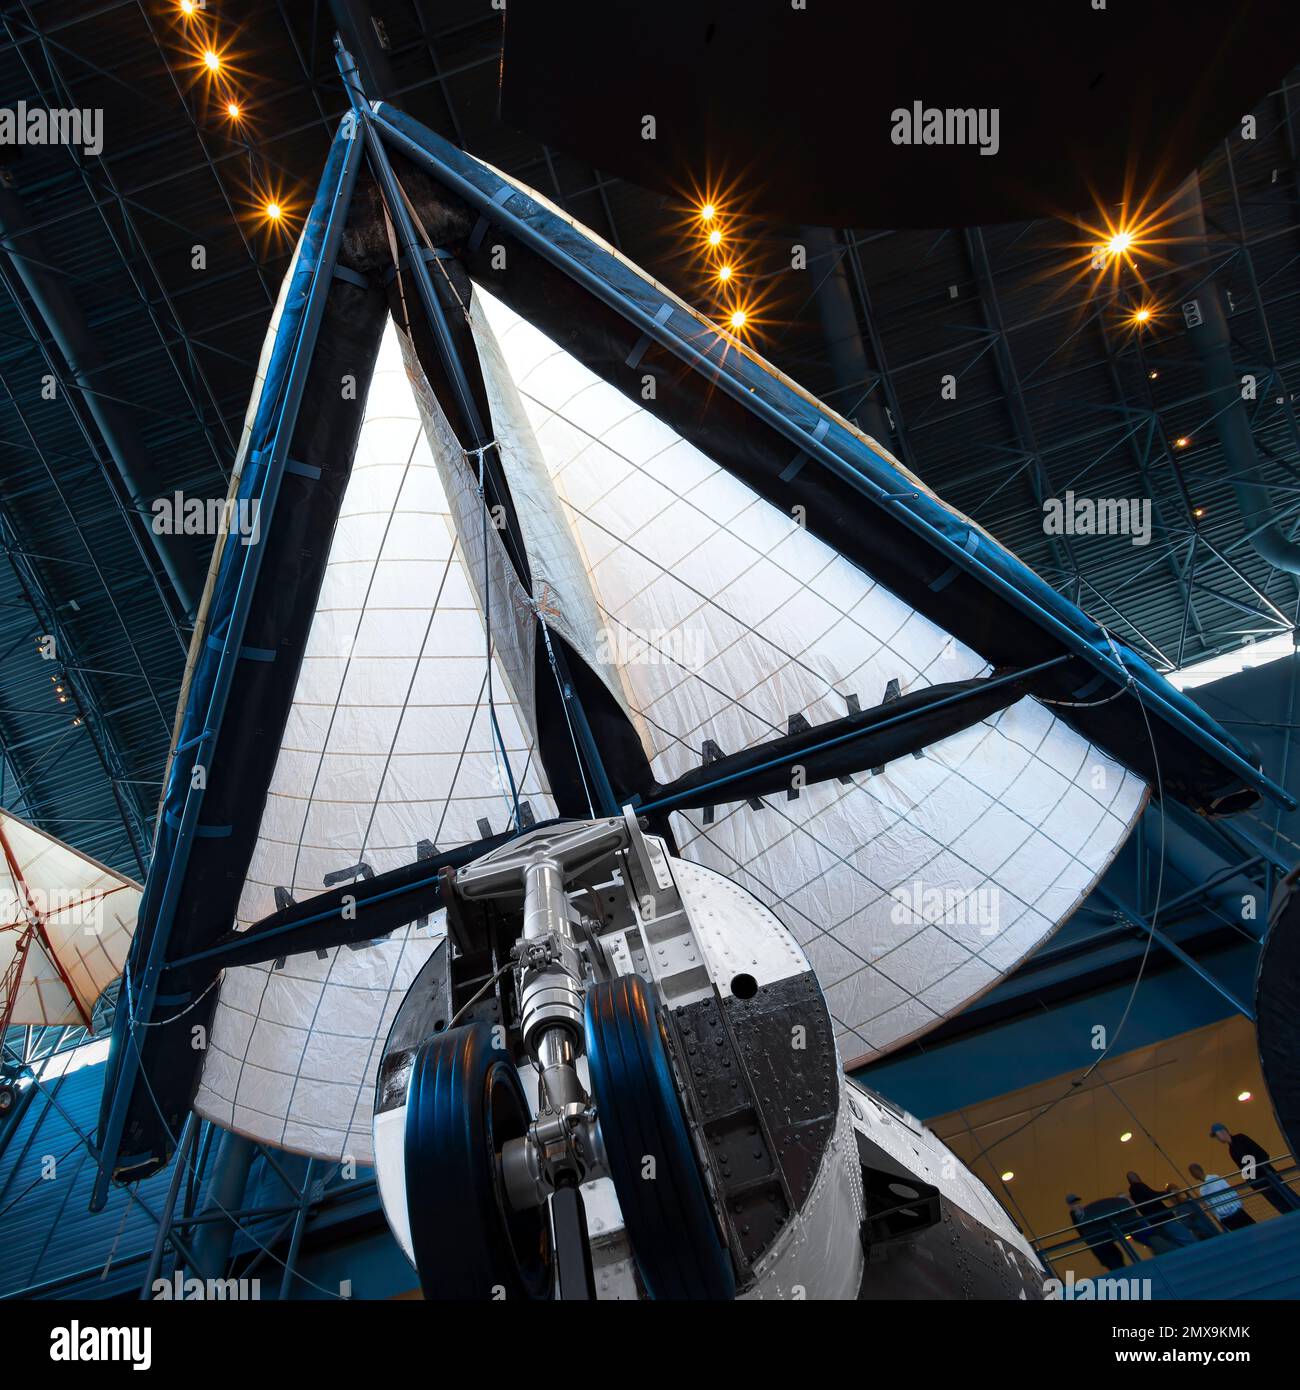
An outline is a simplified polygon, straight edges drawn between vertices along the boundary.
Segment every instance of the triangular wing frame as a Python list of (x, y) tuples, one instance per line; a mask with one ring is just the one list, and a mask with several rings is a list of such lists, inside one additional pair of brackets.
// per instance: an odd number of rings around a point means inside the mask
[[(785, 510), (794, 484), (818, 498), (810, 529), (850, 560), (864, 560), (861, 512), (869, 509), (873, 567), (885, 566), (905, 603), (940, 622), (997, 667), (1046, 672), (1043, 698), (1084, 735), (1158, 787), (1208, 814), (1236, 809), (1264, 793), (1293, 805), (1235, 741), (1150, 668), (974, 524), (943, 504), (876, 444), (534, 194), (444, 141), (386, 103), (367, 103), (347, 54), (340, 54), (353, 110), (344, 118), (305, 229), (239, 473), (240, 495), (259, 508), (262, 545), (225, 548), (191, 662), (185, 708), (163, 798), (155, 850), (116, 1022), (100, 1128), (101, 1168), (91, 1207), (102, 1208), (109, 1179), (141, 1177), (167, 1160), (194, 1087), (199, 1054), (178, 1048), (154, 1014), (169, 967), (191, 969), (190, 986), (168, 1000), (171, 1021), (200, 1027), (212, 1017), (198, 963), (215, 972), (231, 919), (230, 884), (241, 882), (270, 771), (267, 753), (284, 722), (328, 542), (355, 446), (358, 412), (338, 403), (337, 378), (353, 375), (352, 403), (360, 399), (391, 301), (378, 280), (390, 247), (368, 245), (381, 206), (388, 241), (397, 240), (422, 313), (409, 319), (419, 357), (467, 454), (477, 457), (508, 514), (509, 493), (490, 472), (493, 449), (457, 339), (432, 280), (409, 198), (392, 169), (397, 155), (433, 180), (453, 221), (471, 226), (457, 254), (468, 276), (572, 345), (600, 376), (627, 393), (635, 370), (650, 359), (686, 365), (688, 386), (662, 405), (665, 419), (761, 496)], [(608, 812), (637, 785), (654, 802), (631, 740), (595, 686), (552, 654), (573, 747), (568, 779)], [(283, 597), (284, 552), (294, 546), (295, 598)], [(509, 527), (506, 542), (521, 581), (527, 579), (527, 560)], [(509, 273), (495, 275), (489, 255), (497, 242), (507, 245)], [(566, 778), (559, 765), (547, 768), (562, 811)], [(378, 196), (357, 208), (358, 177)], [(292, 949), (294, 921), (285, 920), (281, 950)], [(738, 763), (714, 776), (740, 774)]]

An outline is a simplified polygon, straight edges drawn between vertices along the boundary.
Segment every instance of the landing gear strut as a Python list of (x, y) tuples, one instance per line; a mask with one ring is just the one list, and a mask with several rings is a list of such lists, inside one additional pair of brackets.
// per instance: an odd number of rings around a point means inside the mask
[[(513, 983), (510, 1026), (475, 1022), (422, 1043), (409, 1080), (405, 1137), (408, 1208), (412, 1241), (426, 1296), (594, 1298), (595, 1288), (581, 1186), (596, 1177), (612, 1178), (642, 1282), (653, 1298), (732, 1298), (735, 1282), (672, 1069), (653, 991), (639, 975), (612, 973), (598, 938), (601, 923), (580, 913), (572, 885), (623, 884), (637, 902), (637, 921), (653, 920), (657, 896), (673, 892), (666, 864), (654, 862), (632, 813), (620, 817), (535, 830), (456, 872), (453, 891), (462, 902), (521, 914), (522, 929), (508, 956)], [(538, 1079), (537, 1114), (530, 1115), (515, 1067), (533, 1066)], [(585, 1055), (591, 1094), (578, 1065)]]

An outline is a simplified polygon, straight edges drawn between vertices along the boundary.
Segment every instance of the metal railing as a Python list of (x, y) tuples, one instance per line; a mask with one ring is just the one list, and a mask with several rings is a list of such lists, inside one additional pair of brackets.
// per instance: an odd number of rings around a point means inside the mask
[(1300, 1169), (1292, 1154), (1284, 1154), (1259, 1167), (1252, 1178), (1224, 1174), (1228, 1187), (1201, 1198), (1199, 1182), (1180, 1190), (1161, 1192), (1161, 1208), (1147, 1213), (1132, 1205), (1041, 1236), (1031, 1241), (1046, 1269), (1061, 1274), (1085, 1253), (1106, 1269), (1106, 1262), (1098, 1248), (1118, 1251), (1124, 1266), (1135, 1265), (1168, 1253), (1292, 1211), (1300, 1212)]

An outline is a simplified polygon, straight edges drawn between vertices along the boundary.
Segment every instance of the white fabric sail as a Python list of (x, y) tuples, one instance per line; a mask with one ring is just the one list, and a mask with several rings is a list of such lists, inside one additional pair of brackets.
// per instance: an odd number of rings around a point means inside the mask
[(6, 1024), (89, 1026), (96, 1000), (121, 973), (135, 927), (141, 892), (137, 884), (6, 811), (0, 810), (0, 974)]
[[(717, 752), (728, 753), (905, 693), (987, 673), (987, 663), (787, 517), (480, 288), (470, 314), (500, 456), (527, 546), (532, 593), (515, 580), (464, 458), (409, 348), (391, 324), (383, 339), (358, 448), (238, 915), (241, 927), (356, 876), (382, 872), (507, 828), (513, 811), (488, 713), (487, 609), (494, 638), (491, 685), (509, 769), (536, 819), (556, 814), (536, 754), (532, 690), (537, 615), (564, 636), (628, 710), (657, 776), (666, 783)], [(850, 1062), (880, 1054), (924, 1032), (995, 984), (1073, 912), (1116, 853), (1146, 801), (1144, 782), (1028, 697), (999, 714), (875, 773), (799, 789), (797, 795), (672, 817), (681, 854), (730, 876), (772, 908), (805, 949), (827, 995), (842, 1056)], [(265, 1142), (328, 1158), (371, 1159), (370, 1115), (375, 1068), (397, 1006), (441, 934), (440, 916), (373, 942), (225, 972), (195, 1105), (199, 1113)]]
[[(454, 527), (442, 475), (425, 433), (397, 331), (390, 321), (383, 338), (366, 404), (361, 435), (239, 911), (240, 927), (337, 884), (394, 868), (507, 827), (513, 815), (509, 779), (489, 721), (485, 627)], [(225, 971), (195, 1106), (200, 1114), (259, 1140), (323, 1157), (370, 1161), (372, 1089), (379, 1051), (400, 1001), (442, 933), (441, 914), (374, 943)], [(493, 662), (495, 716), (520, 798), (539, 820), (555, 814), (526, 726), (502, 664)]]
[[(985, 675), (988, 664), (758, 495), (481, 288), (477, 293), (583, 552), (601, 619), (601, 651), (614, 657), (657, 776), (664, 783), (700, 765), (710, 746), (729, 754), (791, 731), (791, 718), (815, 725), (929, 685)], [(995, 984), (1067, 918), (1111, 862), (1145, 804), (1146, 784), (1028, 697), (996, 716), (872, 774), (804, 788), (798, 796), (673, 816), (681, 852), (735, 879), (776, 911), (818, 970), (846, 1060), (867, 1059), (921, 1034)]]

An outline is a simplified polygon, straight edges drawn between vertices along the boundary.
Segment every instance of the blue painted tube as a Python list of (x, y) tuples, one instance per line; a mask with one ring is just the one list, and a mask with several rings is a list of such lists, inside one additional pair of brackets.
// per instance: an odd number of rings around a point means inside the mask
[[(498, 197), (506, 182), (494, 172), (386, 103), (379, 103), (373, 121), (383, 140), (429, 171), (451, 191), (570, 276), (656, 342), (693, 367), (849, 485), (898, 518), (953, 563), (973, 575), (1117, 685), (1136, 683), (1148, 711), (1204, 750), (1244, 782), (1289, 809), (1296, 809), (1296, 799), (1249, 761), (1189, 698), (1176, 691), (1138, 655), (1116, 643), (1119, 661), (1104, 630), (997, 543), (979, 533), (980, 545), (966, 549), (973, 529), (855, 435), (833, 421), (820, 438), (816, 427), (829, 419), (818, 404), (780, 382), (717, 329), (694, 316), (640, 277), (626, 292), (612, 281), (615, 271), (633, 277), (614, 256), (584, 239), (581, 260), (560, 243), (579, 237), (571, 225), (516, 188), (508, 197)], [(673, 326), (674, 317), (690, 319), (690, 338)], [(656, 315), (666, 302), (674, 308), (666, 318)], [(512, 210), (511, 204), (526, 204), (526, 215)]]
[(858, 740), (916, 718), (919, 713), (929, 714), (936, 710), (958, 704), (978, 694), (1019, 682), (1046, 671), (1073, 658), (1066, 654), (1004, 676), (990, 679), (977, 689), (961, 691), (941, 698), (920, 711), (911, 710), (886, 719), (867, 728), (855, 729), (801, 749), (796, 757), (772, 760), (718, 778), (685, 791), (633, 805), (638, 812), (654, 812), (674, 809), (685, 802), (697, 802), (701, 796), (715, 789), (853, 741)]
[(1251, 1022), (1255, 1022), (1255, 1014), (1252, 1008), (1241, 1000), (1198, 961), (1175, 942), (1162, 930), (1144, 917), (1128, 908), (1119, 898), (1103, 885), (1098, 884), (1095, 889), (1096, 893), (1112, 905), (1116, 911), (1139, 927), (1149, 932), (1152, 938), (1170, 954), (1194, 973)]
[[(193, 690), (184, 725), (201, 731), (198, 736), (182, 737), (181, 746), (196, 749), (191, 763), (199, 762), (220, 728), (262, 559), (270, 542), (276, 501), (352, 195), (364, 151), (363, 127), (355, 121), (337, 134), (330, 161), (338, 171), (331, 182), (328, 167), (311, 220), (324, 226), (318, 250), (305, 239), (299, 260), (300, 284), (306, 283), (298, 333), (281, 331), (260, 402), (253, 441), (274, 421), (269, 446), (263, 449), (249, 485), (251, 491), (260, 482), (259, 513), (262, 519), (262, 545), (228, 548), (217, 585), (236, 584), (229, 620), (208, 699)], [(131, 992), (133, 1008), (119, 1009), (115, 1016), (100, 1142), (99, 1168), (90, 1201), (91, 1211), (102, 1210), (119, 1153), (122, 1133), (139, 1066), (140, 1046), (137, 1023), (148, 1023), (205, 791), (189, 782), (178, 822), (173, 829), (160, 822), (154, 857), (141, 905), (140, 921), (152, 924), (144, 967)], [(168, 798), (177, 791), (180, 776), (189, 777), (188, 765), (174, 759)], [(127, 971), (135, 970), (134, 950)]]

